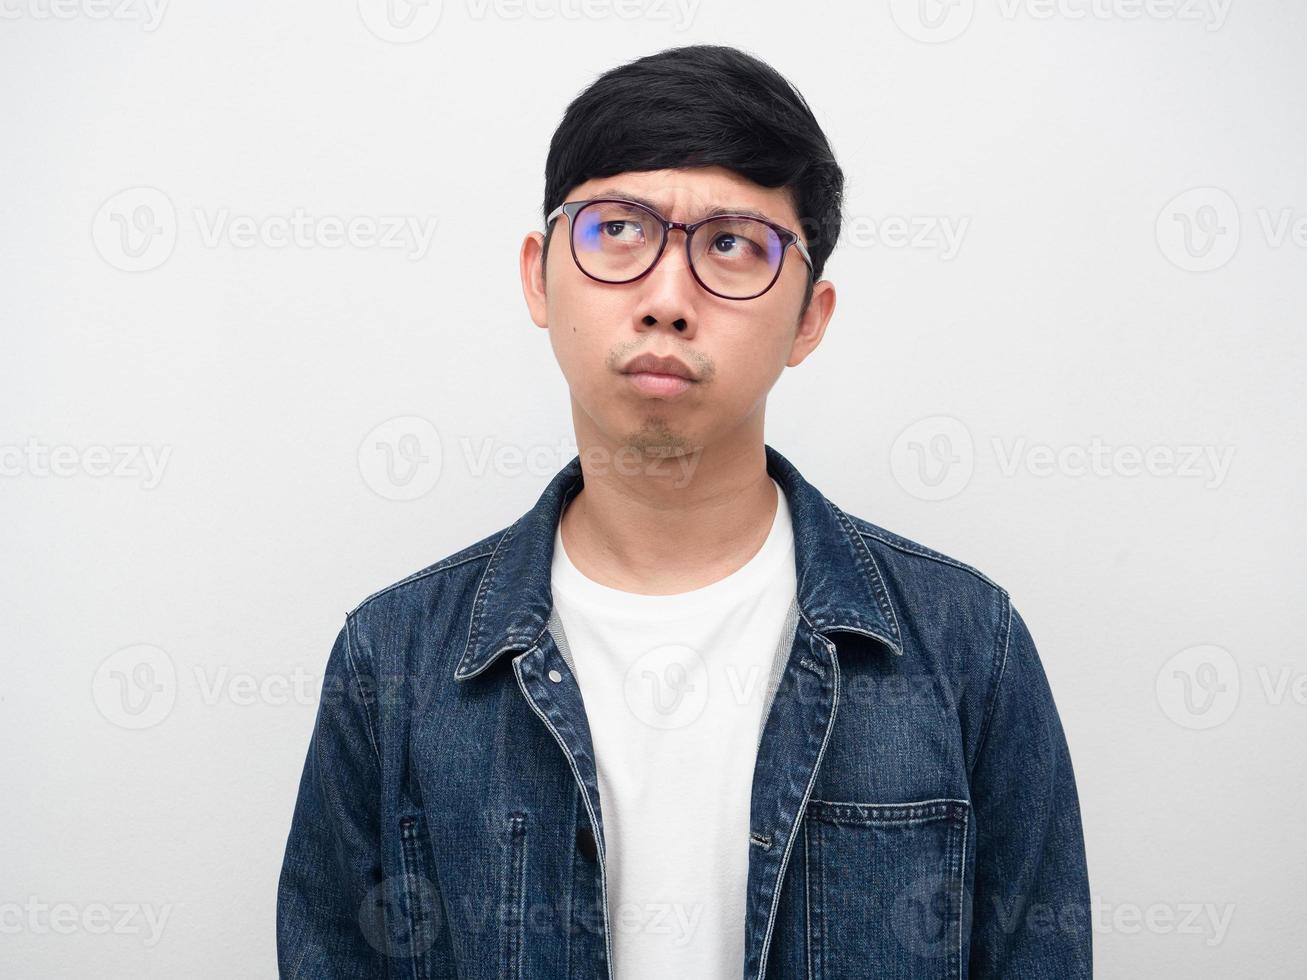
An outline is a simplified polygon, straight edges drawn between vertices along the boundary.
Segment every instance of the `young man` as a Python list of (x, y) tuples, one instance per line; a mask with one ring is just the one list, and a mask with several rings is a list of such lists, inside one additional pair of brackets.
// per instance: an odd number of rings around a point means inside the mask
[(521, 250), (522, 283), (532, 320), (547, 333), (569, 387), (578, 453), (517, 522), (367, 598), (348, 614), (332, 652), (282, 868), (277, 905), (281, 976), (644, 980), (1090, 977), (1089, 896), (1078, 801), (1068, 748), (1032, 638), (1006, 592), (975, 569), (840, 510), (763, 439), (766, 397), (784, 367), (798, 367), (819, 344), (835, 308), (835, 288), (820, 274), (839, 234), (842, 174), (806, 102), (773, 68), (733, 48), (698, 46), (665, 51), (610, 71), (573, 102), (552, 141), (546, 169), (545, 232), (529, 234)]

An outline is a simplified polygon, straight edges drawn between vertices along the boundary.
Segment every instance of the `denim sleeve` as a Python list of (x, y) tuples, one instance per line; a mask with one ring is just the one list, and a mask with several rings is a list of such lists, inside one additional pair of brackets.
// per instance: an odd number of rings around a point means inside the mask
[(379, 836), (380, 773), (374, 726), (368, 699), (370, 671), (361, 669), (350, 640), (348, 618), (331, 650), (283, 860), (277, 898), (277, 951), (280, 977), (331, 980), (387, 977), (387, 966), (376, 938), (382, 860)]
[(1068, 747), (1043, 667), (1026, 625), (1005, 594), (995, 658), (997, 666), (971, 782), (977, 847), (972, 905), (973, 921), (969, 970), (972, 980), (1021, 980), (1053, 977), (1070, 980), (1092, 977), (1090, 899), (1079, 801)]

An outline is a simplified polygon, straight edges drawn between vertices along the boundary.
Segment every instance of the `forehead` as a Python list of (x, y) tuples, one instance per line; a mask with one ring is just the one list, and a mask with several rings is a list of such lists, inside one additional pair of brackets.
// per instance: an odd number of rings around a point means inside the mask
[(645, 204), (669, 219), (690, 222), (720, 214), (747, 214), (794, 228), (798, 223), (790, 192), (783, 188), (766, 188), (724, 167), (709, 167), (648, 171), (632, 171), (608, 177), (594, 178), (576, 186), (567, 196), (569, 200), (604, 197), (623, 198)]

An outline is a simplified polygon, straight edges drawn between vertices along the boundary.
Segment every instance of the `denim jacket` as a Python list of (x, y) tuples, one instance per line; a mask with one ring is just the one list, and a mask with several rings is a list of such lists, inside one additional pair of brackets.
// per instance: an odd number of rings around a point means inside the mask
[[(1006, 591), (974, 568), (841, 511), (768, 444), (765, 465), (785, 492), (794, 528), (798, 616), (787, 658), (765, 719), (752, 781), (745, 922), (744, 980), (962, 978), (1079, 980), (1091, 976), (1090, 900), (1077, 791), (1065, 736), (1032, 637)], [(550, 629), (553, 535), (564, 506), (583, 484), (579, 457), (573, 457), (517, 522), (366, 598), (347, 614), (330, 653), (281, 869), (277, 902), (277, 957), (283, 978), (459, 978), (463, 980), (613, 980), (610, 912), (605, 877), (605, 831), (592, 742), (580, 691)]]

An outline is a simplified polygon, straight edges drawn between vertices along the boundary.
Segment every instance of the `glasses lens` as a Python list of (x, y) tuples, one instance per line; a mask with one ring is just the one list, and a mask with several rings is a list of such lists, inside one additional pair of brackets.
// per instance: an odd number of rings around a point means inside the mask
[(784, 249), (780, 236), (768, 225), (753, 218), (716, 218), (695, 231), (691, 249), (691, 261), (702, 282), (715, 292), (732, 298), (750, 298), (767, 289), (774, 279), (781, 263)]
[(613, 201), (601, 201), (587, 205), (578, 212), (572, 227), (572, 241), (578, 263), (588, 275), (610, 282), (624, 282), (638, 277), (648, 269), (659, 250), (664, 229), (653, 215), (637, 205)]

